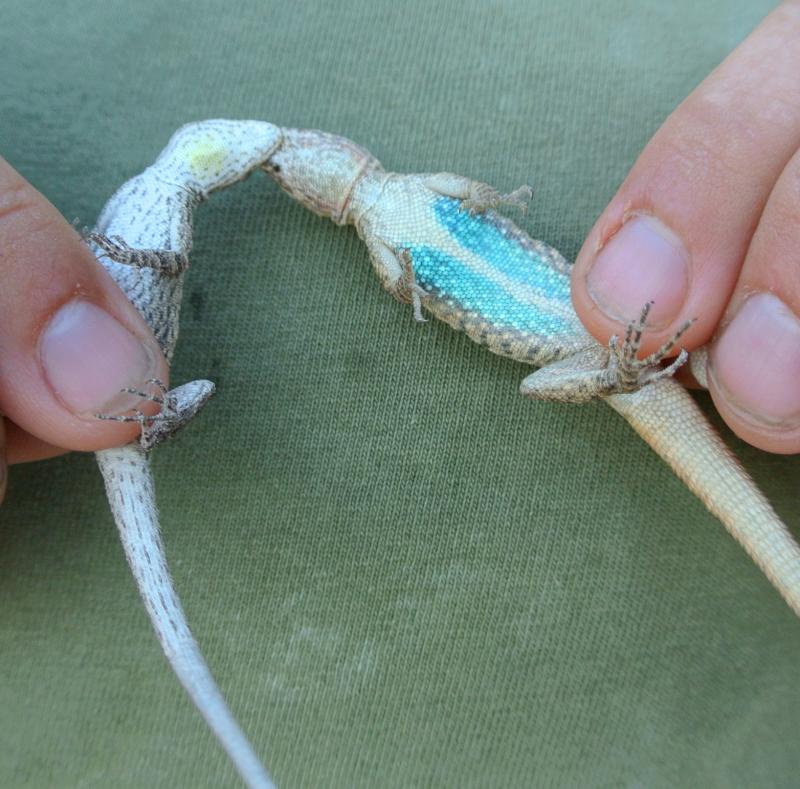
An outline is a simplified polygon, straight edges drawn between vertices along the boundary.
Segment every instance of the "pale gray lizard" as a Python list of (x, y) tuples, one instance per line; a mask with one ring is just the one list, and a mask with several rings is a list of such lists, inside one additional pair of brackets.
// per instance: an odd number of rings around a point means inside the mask
[[(282, 129), (279, 144), (264, 166), (284, 190), (312, 211), (341, 225), (352, 224), (366, 244), (373, 265), (384, 287), (398, 300), (411, 303), (418, 321), (424, 309), (496, 353), (542, 368), (523, 380), (520, 392), (532, 398), (578, 403), (600, 397), (619, 412), (707, 506), (754, 559), (796, 613), (800, 616), (800, 549), (774, 510), (709, 423), (686, 390), (670, 376), (687, 359), (684, 351), (667, 367), (661, 365), (680, 335), (643, 361), (635, 358), (650, 305), (630, 325), (623, 343), (614, 337), (609, 348), (602, 347), (584, 330), (570, 302), (570, 264), (554, 249), (532, 238), (493, 210), (501, 203), (522, 204), (531, 192), (525, 187), (505, 197), (485, 184), (450, 173), (407, 175), (387, 172), (369, 152), (347, 139), (318, 131)], [(698, 381), (705, 383), (705, 350), (694, 351), (690, 366)]]
[[(212, 192), (241, 180), (266, 160), (280, 141), (280, 132), (272, 125), (258, 122), (214, 120), (186, 125), (177, 132), (153, 165), (124, 184), (111, 198), (101, 214), (94, 232), (85, 236), (97, 256), (148, 322), (168, 360), (172, 358), (177, 337), (183, 278), (191, 246), (193, 209)], [(192, 636), (170, 577), (159, 532), (154, 489), (146, 451), (173, 433), (195, 415), (215, 390), (211, 381), (194, 381), (165, 393), (159, 381), (152, 380), (140, 395), (163, 405), (159, 414), (145, 417), (139, 410), (130, 415), (97, 415), (101, 418), (138, 421), (142, 427), (140, 443), (95, 453), (104, 478), (107, 494), (128, 560), (146, 608), (170, 664), (248, 786), (265, 789), (273, 784), (226, 704)]]

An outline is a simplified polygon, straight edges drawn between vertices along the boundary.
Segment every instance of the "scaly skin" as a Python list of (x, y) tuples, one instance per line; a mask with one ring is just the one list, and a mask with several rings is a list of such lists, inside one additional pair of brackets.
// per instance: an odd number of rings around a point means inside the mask
[[(712, 428), (687, 392), (669, 377), (686, 356), (665, 368), (658, 363), (671, 351), (671, 343), (646, 360), (636, 360), (639, 338), (645, 327), (646, 309), (621, 345), (615, 337), (608, 349), (601, 346), (584, 330), (570, 303), (569, 265), (557, 251), (527, 235), (492, 209), (503, 202), (520, 203), (526, 188), (504, 197), (487, 185), (453, 174), (404, 175), (386, 172), (371, 154), (347, 139), (316, 131), (283, 129), (280, 143), (263, 167), (284, 189), (312, 211), (341, 225), (353, 224), (366, 244), (382, 285), (398, 300), (413, 304), (416, 319), (422, 319), (422, 308), (496, 353), (543, 368), (523, 380), (520, 392), (527, 396), (554, 401), (581, 402), (600, 397), (617, 410), (721, 521), (758, 564), (795, 612), (800, 616), (800, 549), (760, 491)], [(703, 382), (705, 352), (694, 353), (692, 371)]]
[[(190, 124), (177, 131), (154, 165), (124, 184), (108, 202), (93, 233), (86, 236), (96, 255), (146, 319), (167, 358), (171, 359), (177, 338), (182, 286), (191, 246), (193, 208), (211, 193), (241, 180), (266, 160), (281, 138), (277, 128), (267, 123), (219, 120)], [(142, 422), (141, 443), (95, 453), (127, 558), (152, 623), (171, 666), (248, 786), (262, 789), (274, 786), (227, 706), (190, 631), (169, 574), (160, 537), (154, 490), (146, 450), (168, 437), (195, 415), (214, 390), (209, 381), (194, 381), (162, 395), (156, 390), (147, 398), (163, 402), (163, 411), (155, 417), (104, 415), (100, 416)]]

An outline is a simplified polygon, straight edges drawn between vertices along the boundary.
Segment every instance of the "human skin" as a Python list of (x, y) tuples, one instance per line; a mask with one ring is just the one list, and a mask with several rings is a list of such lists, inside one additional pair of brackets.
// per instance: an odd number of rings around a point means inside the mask
[(575, 262), (572, 284), (573, 301), (581, 321), (601, 343), (624, 331), (624, 326), (648, 300), (655, 300), (642, 353), (653, 351), (689, 318), (696, 320), (680, 341), (689, 351), (711, 341), (708, 373), (711, 395), (724, 420), (742, 439), (771, 452), (794, 453), (800, 450), (800, 86), (800, 1), (792, 0), (779, 6), (669, 117), (647, 145), (620, 188), (592, 228)]
[(143, 319), (59, 212), (6, 162), (0, 158), (0, 276), (4, 285), (0, 292), (0, 410), (5, 416), (5, 449), (0, 471), (4, 493), (6, 475), (5, 464), (49, 457), (71, 449), (87, 451), (119, 445), (136, 438), (138, 425), (98, 420), (94, 413), (121, 413), (139, 403), (140, 397), (119, 393), (125, 387), (140, 387), (151, 377), (167, 382), (168, 367), (157, 343)]
[[(641, 353), (657, 348), (688, 319), (697, 319), (681, 341), (690, 350), (711, 341), (709, 385), (720, 414), (737, 434), (756, 446), (773, 452), (794, 453), (800, 448), (800, 177), (800, 0), (781, 4), (672, 114), (648, 144), (617, 193), (589, 233), (573, 272), (573, 302), (584, 324), (602, 342), (619, 333), (648, 300), (656, 299)], [(96, 420), (93, 413), (119, 414), (135, 405), (150, 413), (156, 407), (118, 392), (125, 387), (140, 387), (152, 376), (167, 384), (167, 363), (144, 321), (56, 209), (0, 158), (0, 315), (0, 409), (5, 415), (5, 457), (10, 464), (44, 458), (70, 450), (94, 450), (118, 445), (136, 438), (137, 424)], [(0, 461), (0, 496), (5, 488), (5, 463)]]

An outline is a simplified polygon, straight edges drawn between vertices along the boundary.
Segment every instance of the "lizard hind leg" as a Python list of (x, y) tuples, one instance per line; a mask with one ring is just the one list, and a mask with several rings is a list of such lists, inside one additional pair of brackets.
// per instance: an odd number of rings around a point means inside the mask
[(545, 366), (525, 378), (520, 385), (520, 393), (524, 396), (546, 401), (577, 403), (587, 402), (602, 396), (608, 387), (607, 367), (610, 355), (608, 350), (598, 344), (585, 350)]
[(520, 388), (521, 394), (533, 398), (553, 401), (579, 403), (616, 394), (631, 393), (664, 378), (670, 377), (686, 362), (688, 355), (683, 348), (671, 363), (662, 367), (662, 363), (692, 322), (688, 321), (666, 342), (656, 351), (643, 359), (638, 359), (637, 355), (652, 303), (650, 301), (643, 309), (638, 319), (629, 323), (622, 344), (616, 335), (610, 339), (608, 350), (598, 345), (541, 368), (524, 379)]
[(133, 388), (124, 388), (120, 392), (137, 395), (146, 401), (157, 403), (162, 407), (158, 414), (146, 415), (138, 409), (132, 409), (133, 415), (118, 415), (94, 414), (97, 419), (124, 422), (138, 422), (141, 427), (139, 442), (143, 449), (149, 450), (169, 438), (192, 420), (214, 393), (215, 389), (213, 382), (206, 380), (196, 380), (167, 391), (163, 383), (157, 379), (150, 379), (145, 383), (157, 386), (161, 392), (161, 396)]
[(682, 348), (674, 361), (665, 367), (660, 367), (661, 363), (675, 347), (680, 338), (692, 324), (693, 320), (687, 321), (657, 350), (643, 359), (638, 359), (637, 354), (646, 325), (646, 321), (653, 304), (651, 300), (643, 308), (637, 321), (628, 323), (624, 342), (620, 345), (618, 336), (612, 337), (609, 343), (612, 360), (609, 370), (616, 372), (616, 387), (612, 393), (634, 392), (648, 384), (663, 378), (672, 376), (688, 360), (688, 353)]

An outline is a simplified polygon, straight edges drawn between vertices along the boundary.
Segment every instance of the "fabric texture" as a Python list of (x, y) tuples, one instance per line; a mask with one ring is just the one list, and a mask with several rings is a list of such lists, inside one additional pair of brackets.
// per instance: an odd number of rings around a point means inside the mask
[[(219, 393), (189, 430), (153, 455), (167, 554), (192, 627), (235, 713), (281, 787), (388, 786), (794, 786), (800, 773), (799, 622), (723, 528), (618, 417), (601, 403), (581, 407), (525, 401), (516, 391), (528, 368), (493, 356), (442, 324), (415, 325), (410, 311), (381, 291), (358, 235), (309, 214), (259, 174), (200, 208), (172, 382), (211, 377)], [(344, 134), (368, 148), (390, 169), (409, 172), (452, 170), (509, 190), (528, 181), (536, 191), (528, 214), (513, 219), (572, 259), (594, 220), (662, 120), (775, 5), (757, 0), (439, 3), (356, 0), (332, 3), (81, 0), (73, 3), (9, 1), (0, 28), (5, 78), (0, 151), (69, 218), (90, 225), (113, 190), (152, 161), (175, 129), (186, 121), (214, 117), (250, 118)], [(126, 567), (92, 456), (71, 456), (13, 469), (0, 529), (0, 787), (235, 787), (237, 778), (163, 660)], [(726, 438), (797, 535), (798, 459), (771, 456), (746, 446), (724, 431)]]

